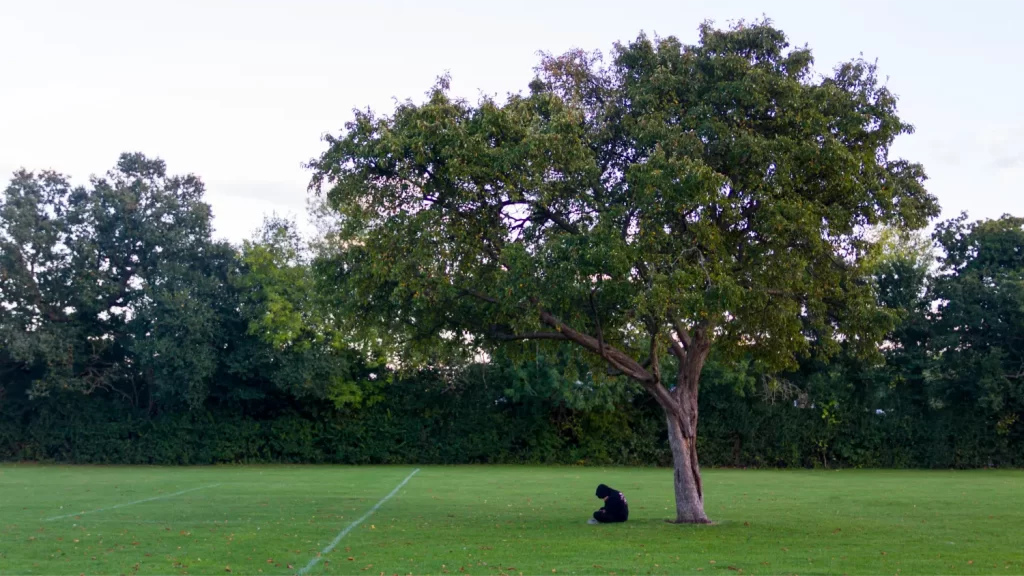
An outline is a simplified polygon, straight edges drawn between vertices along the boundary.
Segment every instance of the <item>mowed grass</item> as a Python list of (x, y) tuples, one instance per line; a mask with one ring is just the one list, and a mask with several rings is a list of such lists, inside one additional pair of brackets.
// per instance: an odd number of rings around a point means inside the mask
[[(318, 560), (308, 574), (950, 574), (1024, 574), (1024, 471), (705, 471), (707, 508), (715, 526), (675, 526), (663, 521), (672, 515), (671, 470), (479, 466), (475, 467), (425, 467), (389, 500)], [(0, 574), (296, 574), (348, 526), (360, 518), (408, 476), (414, 467), (223, 467), (189, 468), (77, 467), (0, 465)], [(600, 481), (626, 492), (631, 508), (631, 520), (625, 525), (589, 526), (585, 521), (600, 502), (592, 494)], [(99, 509), (92, 513), (54, 518)]]

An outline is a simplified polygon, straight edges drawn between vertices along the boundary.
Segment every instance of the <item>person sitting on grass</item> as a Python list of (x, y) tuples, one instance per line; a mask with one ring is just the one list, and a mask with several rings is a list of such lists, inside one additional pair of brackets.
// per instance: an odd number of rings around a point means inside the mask
[(593, 518), (587, 522), (591, 524), (606, 523), (617, 523), (626, 522), (628, 518), (628, 505), (626, 500), (622, 493), (604, 484), (600, 484), (596, 491), (596, 496), (604, 500), (605, 504), (602, 508), (593, 514)]

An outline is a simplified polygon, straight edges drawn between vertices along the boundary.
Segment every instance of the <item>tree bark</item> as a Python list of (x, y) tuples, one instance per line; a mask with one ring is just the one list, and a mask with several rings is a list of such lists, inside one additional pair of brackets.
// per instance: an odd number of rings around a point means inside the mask
[(704, 510), (703, 488), (697, 452), (698, 394), (700, 375), (710, 347), (709, 343), (700, 338), (676, 354), (679, 361), (676, 386), (672, 393), (672, 405), (663, 405), (666, 416), (669, 440), (673, 455), (676, 504), (676, 523), (706, 524), (711, 523)]
[(685, 523), (706, 524), (710, 522), (704, 510), (703, 490), (696, 447), (696, 436), (687, 434), (684, 422), (676, 414), (668, 413), (667, 418), (669, 440), (673, 455), (674, 471), (674, 485), (676, 504), (676, 523)]

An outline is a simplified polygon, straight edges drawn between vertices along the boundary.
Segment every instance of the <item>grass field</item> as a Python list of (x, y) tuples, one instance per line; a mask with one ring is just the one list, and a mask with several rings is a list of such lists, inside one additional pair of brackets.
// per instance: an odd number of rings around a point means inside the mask
[[(519, 467), (425, 467), (395, 492), (413, 467), (229, 467), (183, 468), (75, 467), (0, 465), (0, 574), (299, 574), (374, 574), (844, 574), (1024, 574), (1024, 471), (925, 472), (921, 471), (706, 471), (707, 510), (717, 525), (696, 527), (665, 524), (672, 508), (670, 470)], [(589, 526), (585, 522), (599, 502), (592, 493), (600, 481), (626, 492), (631, 508), (631, 520), (625, 525)], [(395, 490), (394, 495), (339, 540), (333, 551), (318, 557), (338, 536)]]

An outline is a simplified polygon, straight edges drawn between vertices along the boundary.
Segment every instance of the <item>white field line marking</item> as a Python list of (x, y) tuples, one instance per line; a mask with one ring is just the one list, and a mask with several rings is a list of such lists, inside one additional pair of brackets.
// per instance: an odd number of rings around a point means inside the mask
[(157, 500), (170, 498), (194, 491), (215, 487), (220, 485), (220, 483), (188, 489), (173, 493), (120, 504), (109, 507), (52, 517), (44, 519), (47, 521), (51, 521), (99, 512), (112, 510), (146, 502)]
[(379, 509), (384, 504), (389, 500), (417, 474), (421, 470), (417, 468), (410, 473), (407, 477), (386, 496), (378, 502), (367, 512), (361, 517), (344, 528), (316, 557), (312, 558), (306, 566), (297, 572), (301, 576), (309, 572), (319, 561), (322, 556), (331, 552), (348, 533), (362, 523)]

